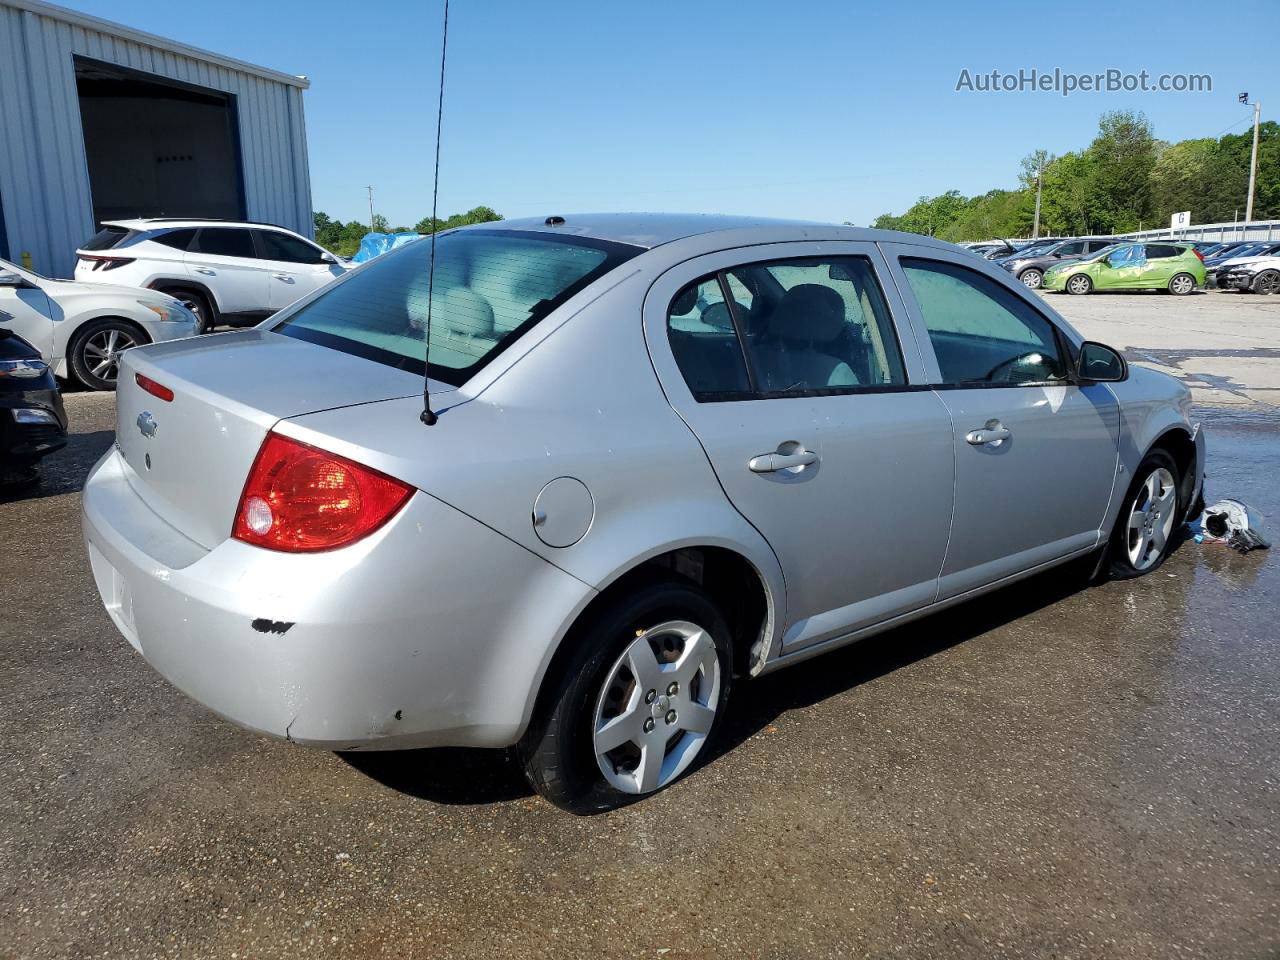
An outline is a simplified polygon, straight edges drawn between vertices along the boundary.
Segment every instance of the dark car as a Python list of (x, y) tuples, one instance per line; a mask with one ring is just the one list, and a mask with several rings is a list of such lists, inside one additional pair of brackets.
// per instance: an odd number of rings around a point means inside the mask
[(1034, 247), (998, 261), (1001, 266), (1012, 273), (1028, 288), (1035, 289), (1042, 286), (1044, 274), (1049, 268), (1062, 262), (1083, 258), (1099, 251), (1115, 242), (1111, 237), (1079, 237), (1062, 240), (1045, 247)]
[(6, 328), (0, 326), (0, 485), (24, 482), (34, 478), (34, 466), (43, 457), (66, 445), (67, 420), (62, 400), (52, 371), (32, 345)]
[(1229, 249), (1217, 251), (1210, 255), (1206, 255), (1206, 287), (1211, 288), (1226, 287), (1219, 282), (1219, 277), (1223, 269), (1237, 266), (1237, 261), (1247, 258), (1270, 257), (1280, 253), (1280, 242), (1271, 242), (1255, 241), (1232, 245)]

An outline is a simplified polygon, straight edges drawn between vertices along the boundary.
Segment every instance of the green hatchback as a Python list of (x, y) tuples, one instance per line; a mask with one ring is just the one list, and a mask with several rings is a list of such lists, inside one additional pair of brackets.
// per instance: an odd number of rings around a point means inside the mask
[(1187, 295), (1205, 283), (1205, 269), (1203, 259), (1191, 243), (1124, 243), (1114, 244), (1085, 259), (1055, 266), (1046, 272), (1043, 279), (1043, 289), (1081, 295), (1098, 290), (1150, 289), (1166, 290), (1175, 295)]

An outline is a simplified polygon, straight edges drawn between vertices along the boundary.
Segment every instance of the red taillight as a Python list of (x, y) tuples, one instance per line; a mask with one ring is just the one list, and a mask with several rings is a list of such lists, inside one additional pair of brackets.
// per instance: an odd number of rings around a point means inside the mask
[(166, 402), (171, 402), (175, 396), (171, 389), (140, 373), (135, 373), (135, 381), (140, 388), (146, 392)]
[(274, 433), (269, 433), (253, 464), (238, 506), (232, 533), (234, 538), (253, 545), (286, 552), (309, 552), (335, 549), (364, 538), (388, 521), (411, 498), (413, 488), (391, 477), (347, 459)]
[(108, 271), (134, 262), (134, 258), (117, 257), (81, 254), (79, 259), (89, 264), (92, 271)]
[(1199, 258), (1202, 263), (1206, 260), (1204, 256), (1197, 248), (1192, 248), (1192, 252)]

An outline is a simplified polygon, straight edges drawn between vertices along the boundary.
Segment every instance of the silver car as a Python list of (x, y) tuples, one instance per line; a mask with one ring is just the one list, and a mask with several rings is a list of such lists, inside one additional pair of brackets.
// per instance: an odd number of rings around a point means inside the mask
[[(574, 812), (604, 809), (668, 786), (707, 754), (732, 686), (1074, 559), (1093, 558), (1095, 573), (1128, 578), (1156, 570), (1200, 496), (1205, 445), (1184, 386), (1083, 338), (1004, 271), (946, 243), (896, 232), (706, 216), (584, 215), (471, 227), (439, 235), (433, 281), (426, 240), (377, 259), (251, 330), (133, 349), (122, 357), (116, 446), (94, 467), (84, 491), (84, 529), (96, 584), (117, 628), (154, 668), (187, 694), (240, 725), (298, 743), (340, 751), (435, 746), (515, 747), (534, 788)], [(424, 373), (437, 423), (423, 424)], [(432, 282), (429, 367), (422, 357)]]

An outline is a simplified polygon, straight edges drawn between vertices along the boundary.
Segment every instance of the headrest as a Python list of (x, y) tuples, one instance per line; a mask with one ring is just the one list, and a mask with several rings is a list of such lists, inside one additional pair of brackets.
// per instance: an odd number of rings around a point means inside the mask
[(449, 288), (437, 301), (438, 314), (446, 326), (464, 334), (488, 337), (495, 336), (495, 320), (493, 307), (487, 299), (471, 288), (458, 286)]
[(769, 319), (769, 333), (785, 340), (820, 342), (827, 342), (838, 338), (845, 320), (845, 305), (840, 295), (832, 288), (818, 284), (801, 284), (788, 290)]

